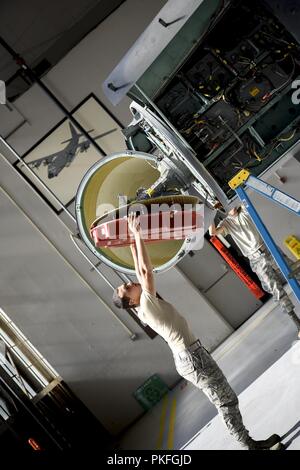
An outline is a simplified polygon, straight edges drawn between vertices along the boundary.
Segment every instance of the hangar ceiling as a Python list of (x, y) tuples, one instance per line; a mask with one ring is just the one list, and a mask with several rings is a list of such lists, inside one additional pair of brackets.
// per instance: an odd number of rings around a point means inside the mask
[[(23, 57), (28, 64), (41, 76), (48, 71), (72, 48), (88, 33), (115, 10), (125, 0), (54, 0), (50, 2), (42, 2), (38, 0), (12, 0), (2, 0), (0, 4), (0, 15), (1, 19), (0, 36), (19, 54)], [(0, 46), (0, 79), (11, 82), (8, 91), (10, 98), (15, 98), (28, 88), (29, 84), (21, 78), (18, 71), (19, 67), (13, 62), (10, 55)]]

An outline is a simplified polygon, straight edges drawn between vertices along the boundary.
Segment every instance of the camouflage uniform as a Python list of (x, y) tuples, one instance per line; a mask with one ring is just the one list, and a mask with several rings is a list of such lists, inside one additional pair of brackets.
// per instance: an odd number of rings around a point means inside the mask
[[(261, 283), (264, 290), (272, 295), (275, 301), (279, 303), (284, 313), (288, 314), (294, 322), (300, 331), (300, 320), (294, 312), (294, 306), (283, 286), (286, 281), (275, 261), (273, 257), (266, 247), (262, 247), (256, 252), (248, 257), (250, 262), (251, 269), (256, 273)], [(293, 262), (282, 252), (281, 253), (287, 264), (289, 265)], [(299, 276), (296, 277), (299, 283)]]
[(181, 352), (173, 353), (177, 372), (185, 379), (193, 384), (204, 392), (211, 402), (215, 405), (229, 432), (242, 446), (248, 449), (255, 448), (255, 441), (250, 437), (248, 432), (244, 425), (239, 409), (237, 396), (229, 384), (223, 373), (207, 350), (201, 344), (199, 340), (188, 348)]
[[(300, 320), (295, 313), (293, 304), (289, 298), (283, 287), (286, 281), (276, 263), (273, 257), (267, 248), (262, 238), (244, 205), (242, 203), (236, 215), (229, 215), (222, 221), (218, 224), (218, 228), (222, 228), (224, 236), (230, 235), (240, 249), (243, 255), (249, 259), (251, 268), (257, 275), (261, 282), (263, 289), (273, 295), (274, 300), (278, 302), (285, 313), (287, 313), (297, 326), (298, 332), (300, 332)], [(287, 264), (289, 265), (293, 262), (279, 249)]]

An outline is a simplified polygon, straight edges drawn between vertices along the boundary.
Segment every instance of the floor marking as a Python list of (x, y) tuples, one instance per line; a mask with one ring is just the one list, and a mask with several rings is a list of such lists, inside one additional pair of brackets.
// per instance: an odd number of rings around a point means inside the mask
[(157, 441), (157, 445), (156, 450), (160, 450), (162, 448), (163, 440), (165, 425), (166, 416), (167, 412), (168, 399), (168, 395), (169, 394), (165, 395), (163, 399), (162, 410), (160, 418), (159, 433)]
[(172, 450), (174, 445), (174, 432), (175, 428), (176, 412), (176, 399), (175, 397), (172, 401), (171, 407), (170, 418), (169, 430), (167, 442), (167, 449)]

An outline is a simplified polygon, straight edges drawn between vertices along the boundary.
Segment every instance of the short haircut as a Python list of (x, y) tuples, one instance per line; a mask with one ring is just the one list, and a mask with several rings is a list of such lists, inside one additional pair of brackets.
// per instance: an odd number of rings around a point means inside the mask
[(133, 307), (134, 306), (129, 304), (130, 300), (128, 297), (124, 296), (121, 298), (118, 294), (118, 292), (116, 288), (113, 293), (113, 297), (112, 300), (114, 304), (117, 308), (128, 309)]

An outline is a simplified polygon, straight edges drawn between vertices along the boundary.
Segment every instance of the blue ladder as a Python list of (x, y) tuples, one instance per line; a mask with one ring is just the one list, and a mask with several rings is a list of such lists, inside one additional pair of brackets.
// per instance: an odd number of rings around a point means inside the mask
[(299, 216), (300, 214), (300, 202), (294, 198), (279, 190), (271, 185), (266, 183), (258, 178), (251, 175), (249, 171), (244, 169), (242, 170), (234, 177), (228, 183), (231, 188), (234, 189), (239, 198), (246, 208), (256, 227), (284, 276), (291, 287), (297, 299), (300, 303), (300, 286), (298, 282), (294, 277), (299, 268), (298, 269), (299, 262), (295, 262), (296, 269), (291, 269), (286, 262), (281, 253), (257, 212), (252, 203), (243, 186), (250, 188), (257, 192), (268, 199), (271, 200), (289, 210)]

